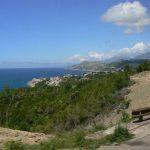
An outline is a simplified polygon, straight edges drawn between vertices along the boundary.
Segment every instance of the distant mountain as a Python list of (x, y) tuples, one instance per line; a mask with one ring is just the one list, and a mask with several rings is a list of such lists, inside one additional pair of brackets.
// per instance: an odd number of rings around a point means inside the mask
[(74, 65), (68, 68), (70, 69), (85, 70), (94, 70), (92, 71), (97, 70), (102, 70), (102, 69), (107, 67), (107, 64), (103, 62), (97, 61), (85, 61), (79, 64), (75, 65)]
[(135, 59), (146, 59), (150, 60), (150, 52), (143, 54), (137, 56)]
[(129, 60), (121, 60), (109, 63), (106, 63), (98, 61), (90, 62), (92, 61), (86, 61), (81, 63), (77, 65), (75, 65), (71, 67), (68, 68), (70, 69), (86, 70), (97, 71), (111, 71), (124, 68), (125, 65), (129, 65), (133, 67), (135, 67), (141, 63), (143, 63), (145, 59), (131, 59)]
[(125, 65), (129, 65), (133, 67), (134, 67), (144, 62), (146, 60), (142, 59), (131, 59), (127, 60), (122, 60), (113, 62), (108, 64), (111, 68), (112, 67), (119, 69), (120, 68), (124, 68)]

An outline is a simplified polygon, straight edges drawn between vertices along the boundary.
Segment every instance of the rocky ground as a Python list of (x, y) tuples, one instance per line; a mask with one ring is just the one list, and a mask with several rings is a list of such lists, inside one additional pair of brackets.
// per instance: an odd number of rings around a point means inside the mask
[(5, 145), (3, 144), (9, 141), (13, 141), (20, 142), (33, 145), (34, 144), (38, 144), (43, 141), (45, 141), (49, 139), (55, 137), (52, 135), (46, 135), (42, 133), (35, 133), (23, 131), (15, 130), (4, 128), (0, 128), (0, 149)]

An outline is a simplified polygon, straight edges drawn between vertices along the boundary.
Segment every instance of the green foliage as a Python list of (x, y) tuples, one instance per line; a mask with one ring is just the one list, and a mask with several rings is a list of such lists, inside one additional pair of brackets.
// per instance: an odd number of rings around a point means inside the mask
[(15, 142), (11, 141), (13, 142), (10, 142), (6, 143), (5, 148), (5, 150), (27, 150), (27, 148), (23, 145), (21, 143)]
[(81, 132), (77, 132), (75, 135), (75, 146), (80, 147), (82, 147), (84, 145), (85, 141), (85, 133), (80, 131)]
[(53, 139), (46, 143), (42, 143), (39, 145), (22, 145), (18, 143), (12, 142), (6, 145), (5, 150), (49, 150), (66, 149), (72, 149), (77, 148), (91, 150), (91, 149), (95, 149), (101, 146), (101, 145), (110, 144), (115, 142), (120, 143), (127, 140), (131, 139), (133, 135), (129, 133), (127, 129), (119, 126), (120, 127), (117, 127), (112, 135), (109, 135), (105, 137), (98, 140), (86, 140), (85, 137), (86, 133), (81, 130), (73, 132), (66, 133), (62, 133), (62, 132)]
[(124, 123), (129, 123), (131, 120), (130, 114), (126, 113), (128, 112), (123, 112), (122, 115), (121, 121)]
[(150, 71), (150, 61), (145, 60), (144, 63), (140, 64), (137, 68), (137, 72), (148, 71)]
[(114, 133), (110, 136), (110, 141), (113, 142), (121, 143), (121, 142), (131, 139), (133, 136), (131, 133), (130, 134), (127, 128), (124, 128), (120, 126), (119, 126), (115, 129)]
[(124, 71), (129, 75), (133, 75), (136, 71), (136, 67), (138, 66), (135, 67), (131, 65), (128, 65), (128, 64), (124, 66)]
[(94, 129), (92, 130), (93, 132), (105, 130), (107, 128), (102, 124), (100, 125), (95, 125)]
[(116, 95), (117, 91), (129, 85), (130, 80), (128, 74), (121, 72), (117, 72), (115, 73), (110, 73), (108, 74), (100, 73), (93, 75), (88, 76), (89, 80), (82, 80), (82, 77), (79, 77), (66, 79), (66, 82), (64, 82), (58, 87), (51, 87), (40, 85), (34, 88), (25, 88), (13, 89), (5, 88), (0, 94), (0, 124), (1, 126), (13, 128), (22, 130), (42, 132), (49, 133), (53, 131), (64, 130), (71, 130), (75, 128), (80, 125), (90, 122), (99, 114), (104, 115), (108, 113), (123, 101)]

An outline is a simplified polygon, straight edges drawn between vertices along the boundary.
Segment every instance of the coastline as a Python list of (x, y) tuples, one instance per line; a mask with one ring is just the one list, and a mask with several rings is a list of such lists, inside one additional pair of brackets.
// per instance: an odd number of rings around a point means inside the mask
[(68, 74), (77, 75), (83, 74), (86, 73), (86, 72), (78, 70), (73, 70), (67, 69), (64, 67), (62, 68), (27, 68), (9, 69), (1, 69), (0, 72), (0, 90), (4, 90), (2, 89), (6, 86), (10, 88), (18, 88), (27, 87), (27, 83), (33, 79), (34, 78), (41, 78), (50, 77), (63, 76)]

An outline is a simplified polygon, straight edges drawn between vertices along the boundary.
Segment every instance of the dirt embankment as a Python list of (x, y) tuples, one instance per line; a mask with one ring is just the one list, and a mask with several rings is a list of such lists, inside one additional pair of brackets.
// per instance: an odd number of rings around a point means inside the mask
[(131, 104), (129, 110), (132, 111), (130, 110), (146, 107), (150, 107), (150, 72), (144, 72), (137, 74), (133, 76), (131, 76), (131, 80), (132, 80), (136, 83), (134, 84), (129, 88), (131, 92), (127, 96), (127, 98), (131, 100)]
[(34, 144), (38, 144), (43, 141), (45, 141), (49, 139), (55, 137), (52, 135), (48, 135), (41, 133), (35, 133), (23, 131), (16, 130), (4, 128), (0, 128), (0, 148), (1, 148), (5, 145), (3, 144), (9, 141), (14, 141), (24, 143), (33, 145)]
[[(150, 115), (144, 117), (146, 120), (142, 122), (134, 123), (130, 123), (128, 129), (129, 127), (130, 132), (134, 134), (135, 136), (133, 139), (128, 141), (123, 144), (119, 145), (105, 146), (100, 147), (98, 150), (150, 150)], [(130, 114), (132, 110), (146, 107), (150, 107), (150, 72), (142, 72), (131, 77), (131, 81), (132, 79), (135, 83), (128, 89), (130, 89), (130, 93), (127, 95), (127, 99), (129, 99), (131, 100), (131, 104), (129, 109), (128, 111)]]

